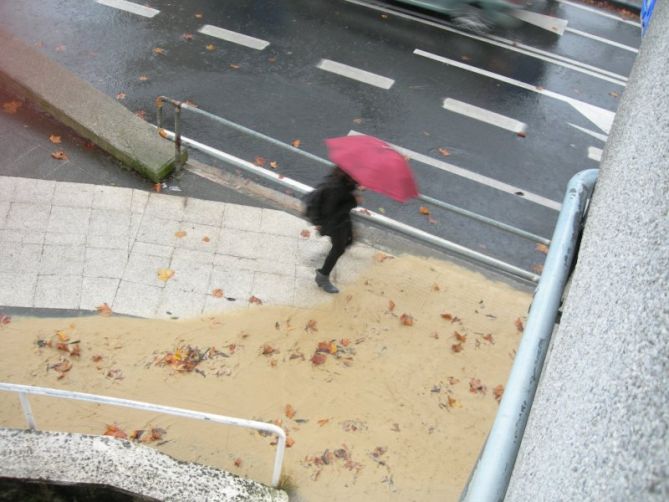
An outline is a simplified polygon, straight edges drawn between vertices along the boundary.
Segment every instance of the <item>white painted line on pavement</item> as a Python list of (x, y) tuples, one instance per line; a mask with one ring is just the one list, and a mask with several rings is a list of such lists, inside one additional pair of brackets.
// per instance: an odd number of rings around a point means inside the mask
[(388, 13), (400, 18), (407, 19), (439, 29), (479, 41), (557, 65), (597, 78), (622, 86), (626, 86), (627, 77), (577, 61), (573, 59), (536, 48), (501, 37), (492, 35), (482, 36), (409, 15), (362, 2), (358, 0), (344, 0), (350, 3), (378, 11)]
[(320, 69), (374, 86), (385, 89), (389, 89), (394, 85), (394, 80), (389, 78), (385, 77), (363, 70), (327, 59), (322, 59), (316, 66)]
[(561, 3), (577, 8), (605, 17), (613, 19), (617, 21), (641, 28), (641, 23), (625, 19), (619, 16), (600, 10), (595, 9), (591, 7), (578, 3), (567, 0), (556, 0)]
[(581, 131), (582, 132), (602, 141), (605, 142), (608, 140), (608, 136), (603, 134), (598, 133), (594, 131), (584, 128), (572, 123), (567, 124)]
[[(421, 163), (425, 164), (475, 182), (518, 197), (521, 197), (535, 203), (557, 211), (561, 209), (560, 203), (517, 187), (454, 165), (407, 149), (391, 143), (387, 143), (402, 154)], [(347, 135), (362, 135), (363, 133), (352, 130)]]
[(527, 125), (520, 121), (486, 109), (482, 108), (451, 98), (445, 98), (443, 102), (443, 108), (456, 113), (508, 130), (517, 134), (525, 134), (527, 130)]
[(606, 44), (635, 53), (640, 52), (636, 48), (629, 46), (601, 37), (585, 32), (571, 28), (566, 28), (565, 31)]
[(422, 49), (414, 49), (414, 54), (475, 73), (492, 78), (505, 83), (547, 96), (568, 103), (601, 129), (608, 134), (616, 113), (610, 111), (549, 90), (514, 79), (470, 65), (421, 50)]
[(589, 145), (588, 150), (588, 158), (595, 161), (600, 162), (602, 158), (603, 150)]
[(517, 10), (510, 13), (515, 17), (525, 22), (555, 33), (559, 35), (562, 35), (567, 27), (568, 21), (564, 19), (524, 10)]
[(204, 34), (226, 41), (254, 49), (258, 50), (262, 50), (271, 44), (264, 40), (211, 25), (205, 25), (197, 31)]
[(152, 18), (160, 12), (159, 10), (148, 7), (124, 0), (95, 0), (100, 4), (149, 18)]

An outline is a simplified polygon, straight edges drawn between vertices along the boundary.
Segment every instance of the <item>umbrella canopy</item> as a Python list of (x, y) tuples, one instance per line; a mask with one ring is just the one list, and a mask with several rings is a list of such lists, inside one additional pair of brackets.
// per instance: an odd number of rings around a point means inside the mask
[(341, 137), (326, 139), (330, 159), (353, 178), (357, 183), (371, 190), (381, 193), (401, 202), (417, 196), (418, 192), (412, 171), (405, 157), (384, 142), (374, 137), (363, 135), (353, 135)]

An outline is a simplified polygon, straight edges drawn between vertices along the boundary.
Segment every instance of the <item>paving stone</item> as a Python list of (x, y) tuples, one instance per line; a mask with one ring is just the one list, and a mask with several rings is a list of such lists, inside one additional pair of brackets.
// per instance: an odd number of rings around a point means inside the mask
[(8, 201), (4, 202), (0, 201), (0, 228), (4, 228), (7, 214), (8, 214), (9, 210), (10, 204)]
[(133, 282), (121, 281), (112, 306), (112, 310), (116, 313), (136, 316), (148, 318), (154, 318), (161, 300), (162, 292), (162, 288)]
[(0, 229), (0, 242), (14, 242), (19, 243), (23, 242), (24, 235), (25, 231), (18, 229)]
[(52, 203), (56, 182), (52, 181), (28, 178), (15, 178), (13, 202), (24, 202), (28, 203), (49, 205)]
[(113, 304), (120, 281), (119, 279), (92, 277), (83, 277), (82, 288), (80, 304), (79, 308), (85, 310), (96, 310), (97, 307), (105, 303), (111, 308)]
[(130, 228), (130, 238), (131, 242), (135, 242), (139, 233), (140, 228), (144, 217), (144, 215), (139, 213), (132, 213), (131, 217)]
[(120, 211), (105, 209), (91, 209), (88, 234), (98, 236), (123, 236), (128, 240), (130, 231), (131, 213), (128, 211)]
[(103, 235), (94, 235), (88, 234), (86, 241), (86, 247), (94, 248), (113, 249), (119, 249), (128, 252), (130, 248), (130, 238), (126, 235), (113, 236)]
[(84, 246), (44, 245), (39, 271), (40, 275), (82, 275), (84, 266)]
[(262, 212), (260, 231), (262, 233), (281, 235), (293, 237), (299, 237), (301, 232), (310, 228), (310, 223), (292, 215), (281, 211), (264, 208)]
[(235, 301), (230, 301), (223, 297), (221, 298), (215, 297), (210, 294), (206, 296), (205, 304), (203, 310), (203, 314), (219, 314), (236, 310), (245, 309), (249, 308), (248, 297), (240, 298)]
[(119, 279), (123, 276), (128, 258), (128, 254), (125, 250), (113, 249), (87, 248), (85, 252), (85, 260), (83, 273), (85, 277), (104, 278), (115, 278)]
[(169, 268), (170, 260), (166, 258), (146, 255), (142, 255), (132, 252), (128, 261), (123, 276), (124, 282), (130, 282), (148, 285), (160, 288), (164, 287), (164, 282), (158, 279), (158, 270), (162, 268)]
[(164, 219), (181, 221), (184, 215), (185, 199), (184, 197), (175, 196), (158, 193), (150, 193), (144, 214), (152, 217)]
[(251, 295), (254, 271), (224, 268), (214, 266), (211, 273), (209, 287), (207, 291), (209, 293), (216, 289), (220, 289), (224, 291), (224, 296), (235, 298), (239, 301), (246, 302)]
[(48, 232), (73, 233), (86, 233), (88, 229), (91, 209), (87, 208), (52, 206), (47, 229)]
[(79, 308), (81, 295), (82, 281), (81, 275), (38, 275), (37, 280), (33, 305), (36, 308), (48, 308), (75, 309)]
[(52, 206), (43, 204), (34, 204), (22, 202), (15, 202), (11, 204), (5, 223), (5, 228), (13, 228), (44, 231), (47, 227)]
[(25, 244), (36, 244), (43, 245), (46, 241), (46, 232), (40, 231), (23, 231), (23, 238), (22, 242)]
[[(41, 240), (46, 244), (63, 245), (82, 246), (86, 244), (87, 237), (85, 233), (66, 233), (46, 232)], [(27, 235), (23, 242), (27, 242), (28, 237)]]
[(205, 251), (198, 251), (185, 248), (174, 248), (173, 259), (176, 260), (181, 260), (204, 264), (212, 264), (214, 256), (210, 253)]
[(321, 238), (319, 239), (313, 239), (303, 240), (301, 239), (297, 241), (297, 263), (305, 266), (309, 266), (318, 268), (322, 265), (331, 247), (329, 239), (325, 238)]
[(95, 209), (105, 209), (119, 211), (130, 211), (132, 206), (132, 194), (133, 190), (127, 188), (108, 186), (96, 186), (95, 188), (92, 206)]
[(57, 206), (91, 208), (92, 207), (95, 189), (95, 185), (82, 183), (62, 182), (58, 182), (55, 187), (53, 199), (53, 205)]
[(331, 303), (337, 296), (330, 294), (317, 287), (314, 280), (313, 271), (310, 278), (298, 276), (295, 280), (295, 291), (293, 300), (295, 306), (307, 308), (315, 308), (326, 311), (331, 309)]
[(163, 245), (174, 246), (177, 238), (174, 234), (180, 229), (180, 223), (175, 220), (169, 220), (156, 218), (145, 214), (142, 219), (136, 239), (137, 241)]
[(23, 307), (32, 307), (37, 279), (37, 273), (15, 272), (0, 272), (0, 305), (4, 306)]
[(213, 263), (205, 263), (179, 258), (175, 255), (172, 259), (170, 268), (175, 272), (173, 277), (169, 281), (171, 288), (175, 288), (184, 291), (199, 293), (203, 294), (207, 293), (213, 267)]
[(35, 244), (28, 244), (8, 242), (4, 242), (0, 244), (0, 271), (5, 272), (32, 272), (36, 273), (39, 271), (43, 245)]
[(198, 224), (194, 223), (182, 222), (180, 226), (180, 231), (187, 232), (184, 236), (176, 239), (175, 244), (176, 248), (187, 248), (195, 250), (213, 253), (216, 251), (221, 230), (220, 227)]
[(293, 276), (255, 272), (252, 290), (252, 294), (261, 299), (264, 304), (279, 305), (292, 305), (294, 301), (295, 287), (295, 277)]
[(131, 210), (133, 213), (144, 214), (146, 207), (149, 197), (149, 193), (141, 190), (133, 189), (132, 194)]
[(160, 305), (157, 310), (157, 316), (163, 318), (177, 318), (182, 319), (195, 317), (201, 315), (205, 304), (206, 296), (204, 293), (189, 292), (180, 290), (175, 283), (170, 282), (164, 289)]
[(155, 244), (146, 243), (142, 242), (134, 242), (132, 249), (132, 253), (134, 254), (156, 256), (166, 258), (170, 258), (174, 252), (174, 248), (171, 246), (167, 246)]
[(253, 207), (233, 204), (226, 204), (223, 219), (223, 227), (227, 229), (252, 230), (257, 231), (260, 225), (262, 216), (262, 209)]
[(222, 224), (226, 204), (219, 202), (190, 198), (185, 199), (185, 206), (183, 216), (183, 221), (220, 227)]
[(294, 275), (295, 271), (295, 263), (281, 262), (273, 260), (268, 260), (248, 258), (218, 254), (214, 255), (214, 264), (220, 268), (247, 270), (288, 275)]
[(224, 227), (221, 233), (217, 253), (226, 255), (283, 262), (294, 263), (296, 258), (297, 250), (297, 239), (289, 237), (276, 235), (267, 235), (256, 232), (251, 232), (234, 229), (228, 229)]
[(0, 202), (11, 202), (13, 199), (16, 181), (16, 178), (10, 177), (0, 176)]

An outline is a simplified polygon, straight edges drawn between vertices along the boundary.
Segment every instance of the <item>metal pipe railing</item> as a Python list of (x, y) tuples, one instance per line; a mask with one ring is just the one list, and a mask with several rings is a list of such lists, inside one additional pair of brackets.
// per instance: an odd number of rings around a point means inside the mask
[(286, 435), (284, 430), (276, 425), (258, 421), (232, 417), (149, 403), (125, 399), (64, 390), (0, 382), (0, 391), (5, 391), (18, 393), (26, 421), (30, 429), (36, 430), (37, 428), (28, 399), (28, 394), (75, 400), (123, 407), (166, 414), (176, 416), (252, 429), (277, 435), (278, 439), (271, 484), (273, 487), (277, 487), (279, 483), (286, 443)]
[[(156, 98), (158, 128), (163, 128), (163, 103), (168, 102), (174, 106), (176, 114), (183, 109), (208, 118), (218, 123), (267, 142), (296, 154), (307, 158), (328, 167), (332, 168), (336, 165), (328, 160), (236, 123), (186, 103), (163, 96)], [(435, 206), (472, 219), (501, 230), (538, 243), (549, 245), (550, 240), (540, 236), (473, 212), (420, 193), (418, 199)], [(178, 126), (179, 119), (175, 114), (175, 142), (180, 142), (181, 136)], [(176, 154), (179, 155), (179, 147)]]
[(526, 425), (549, 345), (564, 288), (570, 272), (583, 222), (586, 206), (597, 180), (598, 170), (592, 169), (579, 172), (570, 180), (540, 280), (537, 286), (524, 331), (494, 423), (468, 483), (460, 500), (467, 502), (496, 502), (504, 499)]

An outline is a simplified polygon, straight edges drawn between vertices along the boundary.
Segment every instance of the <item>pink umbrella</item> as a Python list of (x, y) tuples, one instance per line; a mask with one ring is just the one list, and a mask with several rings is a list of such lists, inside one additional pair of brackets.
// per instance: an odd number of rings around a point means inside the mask
[(417, 196), (418, 192), (413, 174), (407, 161), (402, 155), (386, 143), (374, 137), (363, 135), (353, 135), (341, 137), (326, 139), (330, 159), (344, 171), (350, 175), (358, 184), (402, 202)]

